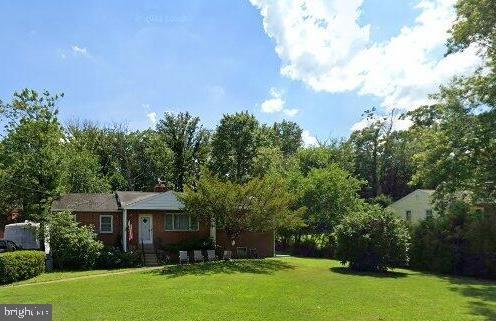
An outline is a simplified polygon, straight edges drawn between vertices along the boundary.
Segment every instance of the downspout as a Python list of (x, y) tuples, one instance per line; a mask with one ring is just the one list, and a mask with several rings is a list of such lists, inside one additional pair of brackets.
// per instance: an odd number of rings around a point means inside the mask
[(122, 239), (123, 251), (126, 252), (127, 252), (127, 213), (127, 209), (123, 209), (122, 224)]

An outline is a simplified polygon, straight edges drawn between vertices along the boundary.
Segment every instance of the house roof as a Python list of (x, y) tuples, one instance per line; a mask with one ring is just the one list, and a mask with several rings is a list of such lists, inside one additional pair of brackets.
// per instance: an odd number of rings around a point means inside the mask
[(117, 192), (118, 198), (120, 202), (120, 207), (127, 209), (157, 210), (166, 210), (175, 211), (182, 210), (184, 207), (183, 203), (178, 199), (175, 193), (171, 191), (156, 193), (130, 192)]
[(52, 211), (64, 211), (64, 210), (76, 212), (117, 212), (121, 209), (150, 210), (161, 210), (178, 211), (184, 208), (183, 203), (177, 198), (175, 193), (171, 191), (163, 192), (142, 192), (118, 191), (114, 194), (96, 193), (71, 193), (63, 195), (61, 198), (53, 202), (52, 207)]
[(118, 212), (118, 206), (115, 195), (111, 193), (70, 193), (64, 195), (60, 198), (52, 203), (52, 211), (63, 211), (96, 212)]

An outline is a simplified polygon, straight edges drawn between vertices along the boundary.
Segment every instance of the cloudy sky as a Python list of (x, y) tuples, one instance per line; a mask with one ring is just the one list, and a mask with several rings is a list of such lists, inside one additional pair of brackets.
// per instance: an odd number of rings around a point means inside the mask
[(60, 104), (62, 120), (89, 119), (103, 123), (126, 122), (132, 130), (150, 127), (166, 112), (189, 111), (201, 118), (206, 127), (213, 128), (223, 114), (246, 110), (255, 114), (260, 121), (267, 123), (284, 119), (296, 121), (305, 129), (304, 138), (307, 144), (333, 137), (343, 137), (364, 124), (360, 122), (362, 112), (375, 106), (384, 113), (393, 108), (407, 110), (428, 102), (428, 94), (455, 75), (470, 73), (479, 63), (473, 49), (444, 58), (447, 31), (454, 19), (453, 0), (342, 0), (282, 1), (254, 0), (246, 1), (218, 0), (214, 1), (88, 1), (78, 4), (67, 1), (0, 1), (0, 98), (8, 101), (13, 91), (27, 87), (66, 93)]

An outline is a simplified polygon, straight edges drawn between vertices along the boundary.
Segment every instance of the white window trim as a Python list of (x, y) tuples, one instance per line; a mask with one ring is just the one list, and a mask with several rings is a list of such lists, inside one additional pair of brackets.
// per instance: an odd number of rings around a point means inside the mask
[[(99, 221), (100, 225), (100, 234), (112, 234), (113, 232), (113, 226), (114, 228), (113, 219), (113, 215), (100, 215)], [(102, 228), (102, 218), (106, 218), (104, 217), (110, 217), (110, 231), (103, 231)]]
[[(198, 219), (197, 228), (195, 229), (176, 229), (174, 228), (175, 224), (174, 224), (176, 214), (177, 215), (185, 215), (187, 214), (171, 213), (166, 213), (164, 219), (164, 229), (165, 231), (180, 232), (192, 232), (199, 231), (199, 223)], [(171, 215), (172, 217), (172, 229), (168, 229), (167, 227), (166, 218), (167, 215)], [(192, 216), (190, 215), (188, 215), (189, 219), (189, 224), (187, 224), (191, 227)]]

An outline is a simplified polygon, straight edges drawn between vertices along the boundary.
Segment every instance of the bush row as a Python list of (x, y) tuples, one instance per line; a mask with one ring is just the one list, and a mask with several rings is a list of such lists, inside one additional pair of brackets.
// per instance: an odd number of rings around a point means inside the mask
[(43, 273), (45, 269), (45, 253), (41, 251), (17, 251), (13, 252), (8, 252), (0, 254), (0, 284), (6, 284), (31, 278)]
[(454, 202), (441, 216), (424, 221), (412, 229), (411, 267), (418, 269), (441, 273), (489, 278), (496, 278), (496, 215), (489, 213), (485, 213), (463, 202)]

